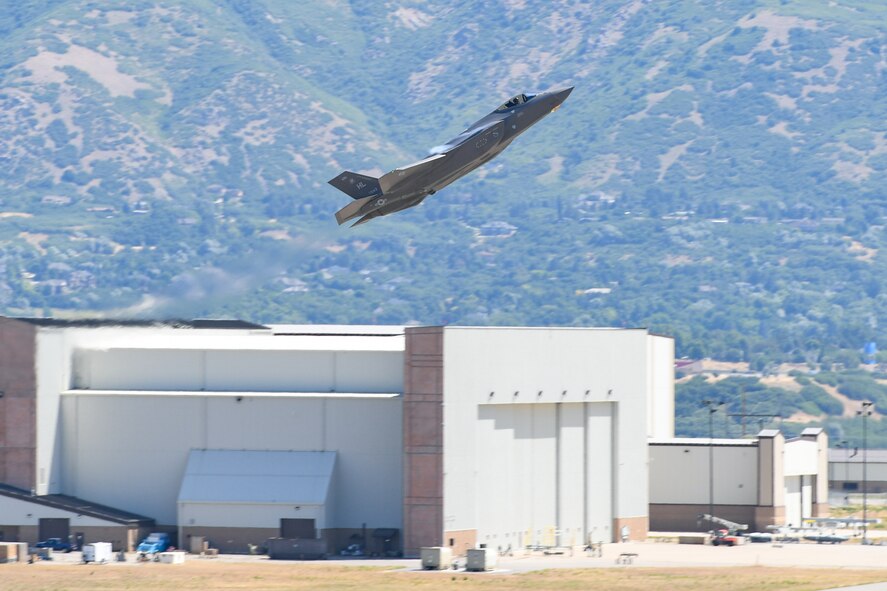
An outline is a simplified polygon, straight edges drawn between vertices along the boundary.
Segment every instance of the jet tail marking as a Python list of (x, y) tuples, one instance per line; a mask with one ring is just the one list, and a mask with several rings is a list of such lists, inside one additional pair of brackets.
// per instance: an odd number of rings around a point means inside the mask
[(348, 171), (345, 171), (328, 181), (328, 183), (357, 200), (358, 199), (381, 194), (382, 190), (379, 183), (379, 179), (361, 174)]

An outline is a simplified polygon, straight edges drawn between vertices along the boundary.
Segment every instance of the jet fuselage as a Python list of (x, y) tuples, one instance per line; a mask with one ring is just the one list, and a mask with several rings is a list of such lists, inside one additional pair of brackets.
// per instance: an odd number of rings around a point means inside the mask
[(545, 116), (558, 108), (572, 91), (572, 87), (564, 89), (534, 95), (517, 95), (446, 143), (433, 148), (429, 157), (408, 166), (396, 169), (377, 179), (346, 171), (328, 182), (356, 199), (336, 214), (339, 225), (361, 215), (356, 225), (378, 217), (417, 205), (426, 198), (487, 162), (503, 151), (518, 136)]

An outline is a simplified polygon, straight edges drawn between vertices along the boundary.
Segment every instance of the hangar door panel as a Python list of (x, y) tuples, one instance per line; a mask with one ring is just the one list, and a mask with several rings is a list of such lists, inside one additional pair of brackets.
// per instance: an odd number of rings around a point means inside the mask
[(478, 489), (490, 492), (475, 499), (478, 542), (493, 547), (521, 547), (529, 544), (552, 545), (582, 544), (589, 541), (612, 541), (612, 403), (539, 403), (535, 404), (485, 405), (478, 407), (477, 448), (482, 451), (475, 456), (473, 477), (477, 479)]
[(531, 404), (532, 432), (532, 453), (530, 460), (532, 474), (529, 488), (532, 501), (533, 528), (531, 538), (534, 544), (555, 545), (555, 531), (557, 527), (556, 503), (557, 487), (557, 466), (556, 443), (558, 426), (555, 404)]
[(41, 541), (51, 538), (59, 538), (63, 541), (67, 542), (69, 537), (69, 526), (70, 520), (67, 518), (40, 518), (38, 523), (39, 537)]
[(280, 537), (287, 539), (312, 539), (316, 538), (316, 534), (315, 519), (282, 518), (280, 521)]
[(585, 433), (585, 409), (583, 403), (562, 403), (557, 405), (558, 413), (558, 434), (557, 457), (558, 464), (557, 511), (558, 545), (577, 545), (585, 543), (584, 526), (584, 491)]
[[(520, 460), (528, 456), (526, 447), (515, 438), (515, 429), (523, 414), (519, 405), (512, 406), (481, 406), (478, 430), (479, 449), (488, 450), (476, 457), (478, 489), (490, 492), (483, 497), (477, 498), (477, 528), (485, 534), (480, 543), (490, 543), (491, 547), (510, 543), (519, 545), (517, 532), (531, 528), (529, 516), (531, 501), (519, 493), (531, 482), (531, 473), (520, 469), (523, 464)], [(521, 422), (529, 423), (529, 419)]]
[(785, 500), (786, 522), (790, 525), (796, 527), (801, 527), (802, 506), (801, 483), (801, 477), (797, 476), (790, 476), (785, 478)]
[(598, 542), (612, 542), (614, 537), (612, 530), (613, 517), (612, 506), (613, 454), (612, 403), (587, 403), (586, 408), (586, 456), (585, 489), (586, 519), (585, 528), (587, 541)]
[(472, 477), (477, 478), (478, 489), (491, 492), (475, 499), (479, 543), (485, 543), (490, 547), (520, 547), (530, 544), (554, 545), (557, 522), (557, 412), (554, 404), (515, 404), (511, 405), (482, 405), (478, 410), (480, 420), (477, 427), (477, 448), (483, 451), (475, 456), (475, 469)]
[(802, 526), (802, 520), (812, 516), (813, 512), (813, 478), (810, 476), (787, 476), (785, 479), (785, 502), (786, 520), (788, 524), (798, 527)]
[(801, 477), (801, 518), (808, 518), (812, 516), (813, 512), (813, 488), (814, 476), (806, 475)]

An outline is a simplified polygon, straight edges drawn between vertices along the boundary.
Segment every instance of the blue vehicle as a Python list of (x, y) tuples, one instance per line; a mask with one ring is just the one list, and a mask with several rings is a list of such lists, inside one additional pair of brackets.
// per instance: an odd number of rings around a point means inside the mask
[(166, 551), (170, 547), (169, 534), (161, 532), (150, 533), (137, 547), (137, 551), (141, 557), (146, 557), (149, 555), (156, 555), (157, 553)]
[(60, 538), (48, 538), (48, 539), (35, 544), (35, 548), (49, 548), (54, 551), (66, 553), (72, 551), (72, 545)]

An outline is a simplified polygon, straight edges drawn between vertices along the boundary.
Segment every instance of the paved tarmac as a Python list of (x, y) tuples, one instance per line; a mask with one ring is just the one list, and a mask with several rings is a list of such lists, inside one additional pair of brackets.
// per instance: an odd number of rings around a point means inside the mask
[[(548, 556), (506, 557), (500, 560), (500, 568), (521, 572), (543, 568), (565, 568), (598, 567), (630, 568), (639, 566), (652, 567), (732, 567), (757, 566), (874, 569), (884, 569), (887, 581), (887, 546), (865, 546), (858, 544), (827, 544), (805, 543), (770, 544), (746, 544), (734, 547), (699, 545), (687, 545), (649, 541), (603, 545), (603, 557), (589, 557), (580, 552), (574, 552), (572, 556)], [(637, 554), (632, 565), (617, 564), (617, 558), (623, 553)]]
[[(874, 545), (864, 546), (857, 543), (835, 544), (798, 543), (776, 544), (746, 544), (734, 547), (717, 547), (702, 545), (684, 545), (673, 543), (647, 541), (603, 545), (601, 557), (587, 555), (579, 549), (559, 555), (545, 555), (538, 553), (521, 556), (499, 557), (496, 574), (520, 573), (553, 568), (619, 568), (628, 569), (642, 567), (664, 568), (683, 567), (715, 567), (732, 568), (754, 566), (822, 568), (827, 569), (884, 569), (884, 583), (841, 589), (841, 591), (887, 591), (887, 545)], [(436, 571), (422, 571), (420, 561), (413, 559), (369, 559), (331, 558), (330, 560), (313, 563), (341, 566), (380, 566), (397, 567), (431, 576), (444, 574)], [(224, 555), (211, 559), (188, 555), (187, 560), (213, 560), (221, 562), (251, 562), (269, 560), (264, 556)], [(80, 562), (80, 552), (57, 555), (50, 565)], [(634, 555), (631, 564), (621, 564), (618, 558), (625, 553)], [(134, 554), (129, 554), (125, 563), (111, 563), (117, 566), (136, 565)], [(460, 571), (465, 559), (460, 559)], [(474, 576), (484, 576), (483, 572)]]

